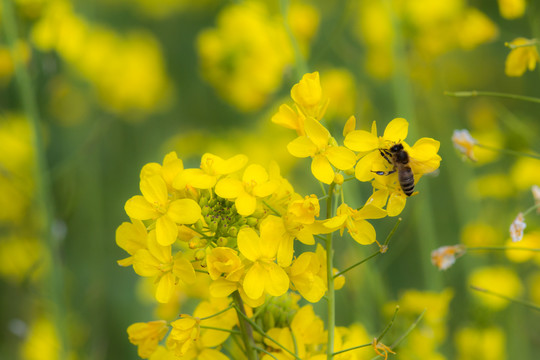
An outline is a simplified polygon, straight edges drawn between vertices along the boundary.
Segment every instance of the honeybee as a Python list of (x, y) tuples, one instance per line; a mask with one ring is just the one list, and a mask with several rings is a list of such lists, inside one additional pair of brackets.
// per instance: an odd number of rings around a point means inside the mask
[(379, 149), (381, 156), (389, 162), (393, 166), (393, 170), (388, 172), (380, 171), (374, 171), (378, 175), (389, 175), (396, 172), (398, 173), (398, 177), (399, 183), (405, 195), (410, 196), (413, 194), (415, 185), (415, 178), (412, 169), (409, 164), (411, 158), (400, 142), (392, 146), (388, 149)]

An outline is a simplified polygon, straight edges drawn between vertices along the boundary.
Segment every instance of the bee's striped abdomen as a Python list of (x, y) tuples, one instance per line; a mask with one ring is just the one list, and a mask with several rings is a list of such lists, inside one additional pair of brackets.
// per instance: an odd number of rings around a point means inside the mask
[(412, 195), (414, 191), (414, 187), (415, 185), (414, 180), (414, 176), (412, 170), (409, 166), (404, 166), (398, 173), (398, 177), (400, 185), (404, 193), (408, 196)]

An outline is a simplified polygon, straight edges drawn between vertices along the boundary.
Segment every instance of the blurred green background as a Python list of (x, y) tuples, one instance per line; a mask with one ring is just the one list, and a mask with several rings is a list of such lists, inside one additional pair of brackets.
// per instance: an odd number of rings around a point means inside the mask
[[(458, 98), (445, 96), (443, 91), (480, 90), (538, 96), (538, 69), (513, 78), (505, 74), (505, 60), (511, 50), (503, 45), (518, 37), (533, 38), (540, 36), (540, 6), (531, 0), (520, 14), (518, 1), (506, 1), (519, 10), (505, 14), (504, 1), (431, 0), (357, 1), (265, 1), (105, 0), (83, 1), (53, 0), (3, 0), (0, 21), (0, 277), (0, 356), (4, 359), (56, 359), (59, 355), (55, 343), (54, 319), (60, 317), (69, 342), (64, 354), (76, 359), (137, 358), (136, 348), (127, 340), (126, 329), (131, 323), (155, 319), (156, 308), (131, 269), (121, 268), (115, 262), (126, 255), (115, 243), (115, 229), (128, 218), (123, 209), (126, 200), (139, 193), (139, 170), (147, 162), (161, 162), (166, 153), (175, 149), (186, 167), (197, 167), (202, 153), (211, 152), (223, 157), (245, 152), (253, 162), (277, 161), (298, 192), (305, 195), (319, 191), (306, 161), (297, 161), (285, 151), (292, 134), (269, 121), (281, 103), (290, 103), (289, 90), (305, 72), (320, 71), (323, 94), (331, 100), (325, 123), (339, 141), (345, 120), (355, 114), (358, 129), (368, 130), (375, 119), (380, 133), (392, 118), (404, 117), (410, 122), (409, 143), (426, 136), (440, 141), (443, 161), (438, 176), (425, 178), (418, 187), (421, 195), (410, 198), (388, 253), (348, 273), (346, 288), (338, 292), (337, 324), (362, 323), (371, 334), (384, 328), (392, 301), (402, 302), (403, 316), (413, 318), (426, 307), (434, 309), (425, 330), (437, 334), (430, 343), (415, 343), (413, 336), (397, 359), (533, 359), (540, 349), (540, 313), (521, 306), (478, 296), (469, 289), (473, 273), (484, 287), (540, 305), (540, 257), (522, 253), (468, 253), (447, 271), (441, 272), (430, 263), (430, 252), (439, 246), (463, 243), (472, 246), (504, 245), (509, 241), (508, 227), (517, 214), (533, 205), (531, 186), (540, 183), (540, 161), (478, 148), (476, 164), (465, 160), (453, 148), (451, 137), (455, 129), (467, 128), (480, 143), (502, 149), (539, 153), (538, 104), (493, 97)], [(336, 264), (342, 269), (375, 251), (348, 240), (337, 245)], [(350, 181), (344, 188), (351, 203), (360, 207), (371, 194), (371, 186)], [(523, 246), (540, 248), (538, 218), (529, 214)], [(397, 219), (387, 218), (374, 224), (382, 242)], [(42, 147), (34, 141), (34, 121), (39, 121)], [(29, 112), (28, 103), (36, 102), (38, 118)], [(194, 307), (188, 300), (180, 306), (185, 313)]]

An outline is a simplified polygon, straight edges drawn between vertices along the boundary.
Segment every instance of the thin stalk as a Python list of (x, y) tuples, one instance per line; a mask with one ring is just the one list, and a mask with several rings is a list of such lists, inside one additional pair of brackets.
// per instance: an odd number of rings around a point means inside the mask
[(273, 342), (280, 347), (285, 351), (291, 355), (296, 359), (298, 360), (302, 360), (295, 354), (277, 341), (270, 336), (254, 322), (244, 313), (242, 312), (238, 312), (238, 308), (237, 307), (237, 311), (240, 316), (256, 331), (260, 334), (268, 339)]
[(281, 214), (274, 208), (269, 204), (268, 203), (267, 201), (263, 200), (264, 205), (270, 210), (277, 216), (281, 216)]
[(399, 306), (396, 306), (393, 316), (390, 322), (381, 333), (377, 338), (377, 342), (380, 342), (389, 330), (392, 327), (396, 317), (399, 310)]
[(202, 329), (214, 330), (219, 331), (226, 332), (237, 335), (241, 335), (241, 332), (236, 330), (220, 328), (210, 326), (200, 325), (199, 327)]
[(507, 246), (483, 246), (479, 247), (466, 247), (466, 251), (501, 251), (514, 250), (523, 251), (540, 252), (540, 248), (515, 247)]
[(487, 145), (476, 143), (475, 144), (476, 146), (481, 148), (502, 153), (516, 156), (520, 156), (532, 158), (540, 160), (540, 155), (536, 154), (525, 153), (523, 152), (506, 149), (493, 147)]
[(506, 98), (511, 99), (531, 102), (536, 103), (540, 103), (540, 98), (533, 97), (514, 94), (494, 92), (490, 91), (479, 91), (474, 90), (470, 91), (459, 91), (455, 92), (445, 91), (444, 94), (448, 96), (459, 97), (469, 97), (484, 96)]
[(530, 302), (523, 300), (509, 297), (502, 294), (497, 293), (490, 290), (471, 285), (470, 288), (474, 290), (488, 294), (497, 297), (507, 300), (511, 302), (517, 303), (537, 311), (540, 311), (540, 306)]
[(511, 49), (514, 49), (522, 47), (527, 47), (534, 46), (539, 43), (537, 39), (531, 39), (533, 40), (529, 40), (527, 43), (515, 45), (508, 42), (505, 42), (505, 46)]
[(295, 59), (297, 78), (301, 79), (303, 75), (308, 72), (308, 68), (304, 57), (301, 52), (297, 41), (289, 25), (288, 18), (289, 0), (280, 0), (280, 7), (281, 13), (283, 18), (284, 28), (290, 40), (292, 46)]
[(273, 354), (266, 350), (262, 348), (258, 347), (255, 348), (255, 349), (268, 355), (273, 358), (273, 359), (278, 360)]
[(388, 235), (383, 245), (379, 247), (379, 250), (372, 254), (355, 264), (350, 266), (334, 275), (334, 278), (338, 277), (369, 260), (383, 253), (385, 253), (388, 248), (388, 244), (391, 238), (394, 234), (398, 226), (402, 220), (402, 218), (398, 218), (398, 220), (391, 231)]
[(257, 354), (254, 348), (255, 346), (252, 329), (249, 322), (247, 321), (248, 317), (245, 313), (243, 302), (240, 295), (238, 291), (236, 291), (231, 295), (233, 295), (233, 299), (238, 316), (240, 330), (242, 335), (245, 350), (245, 354), (248, 360), (257, 360)]
[(397, 339), (390, 347), (392, 349), (396, 348), (412, 331), (418, 324), (420, 322), (424, 315), (427, 310), (428, 309), (424, 309), (420, 315), (418, 317), (413, 324), (411, 324), (404, 334)]
[[(326, 235), (327, 280), (327, 293), (326, 297), (327, 301), (327, 360), (331, 360), (333, 358), (334, 338), (335, 316), (335, 295), (333, 269), (333, 232)], [(332, 183), (329, 187), (328, 196), (326, 203), (326, 216), (329, 220), (334, 215), (333, 210), (333, 194), (336, 183)]]
[(540, 208), (540, 203), (539, 203), (537, 204), (536, 204), (532, 206), (523, 212), (523, 216), (525, 217), (527, 215), (531, 212), (539, 208)]
[(372, 346), (372, 342), (369, 343), (360, 345), (349, 348), (342, 350), (338, 351), (333, 354), (334, 356), (337, 355), (350, 351), (355, 350), (361, 348)]
[(2, 22), (15, 67), (15, 77), (18, 93), (31, 130), (31, 139), (36, 158), (33, 171), (35, 175), (36, 187), (36, 208), (39, 215), (40, 236), (52, 259), (50, 269), (46, 276), (46, 283), (44, 287), (47, 298), (46, 303), (58, 334), (58, 359), (65, 359), (69, 348), (66, 328), (65, 303), (63, 296), (63, 282), (62, 261), (60, 255), (60, 245), (57, 238), (53, 237), (51, 231), (54, 211), (51, 190), (50, 174), (45, 154), (45, 147), (43, 143), (43, 132), (41, 126), (38, 107), (32, 82), (28, 71), (15, 50), (15, 46), (18, 38), (18, 33), (15, 13), (12, 0), (2, 0)]
[(214, 314), (201, 318), (200, 317), (200, 321), (206, 320), (220, 315), (234, 308), (233, 304), (232, 306), (231, 304), (230, 306)]

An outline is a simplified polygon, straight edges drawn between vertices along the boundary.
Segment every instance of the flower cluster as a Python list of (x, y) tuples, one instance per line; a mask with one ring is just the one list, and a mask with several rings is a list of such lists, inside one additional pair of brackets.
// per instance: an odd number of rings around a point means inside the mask
[[(343, 287), (345, 279), (328, 262), (326, 249), (315, 241), (317, 237), (339, 231), (342, 236), (345, 231), (359, 244), (368, 245), (377, 242), (375, 229), (369, 220), (398, 215), (405, 205), (405, 194), (399, 180), (403, 171), (413, 174), (410, 181), (414, 186), (422, 175), (437, 168), (441, 159), (437, 154), (439, 142), (423, 137), (411, 147), (405, 141), (408, 124), (403, 118), (395, 119), (387, 127), (382, 137), (378, 137), (374, 123), (370, 132), (355, 129), (355, 118), (351, 117), (344, 128), (345, 146), (340, 146), (321, 122), (329, 102), (322, 97), (319, 73), (305, 75), (290, 91), (296, 107), (282, 105), (272, 121), (295, 130), (298, 136), (287, 147), (292, 155), (302, 158), (310, 157), (313, 176), (328, 187), (327, 203), (335, 200), (333, 194), (343, 190), (344, 177), (373, 182), (373, 194), (360, 209), (354, 208), (342, 200), (334, 213), (320, 214), (319, 198), (314, 194), (303, 196), (281, 175), (277, 163), (272, 163), (267, 167), (249, 161), (247, 155), (239, 154), (226, 159), (210, 153), (203, 154), (198, 168), (187, 168), (174, 151), (166, 155), (163, 162), (145, 164), (140, 173), (140, 195), (135, 195), (126, 202), (125, 211), (132, 221), (121, 224), (116, 233), (117, 244), (129, 253), (129, 257), (119, 261), (121, 266), (132, 266), (137, 275), (153, 278), (155, 283), (154, 296), (159, 303), (165, 304), (174, 301), (178, 283), (195, 284), (202, 276), (209, 281), (209, 299), (201, 302), (193, 315), (185, 315), (169, 324), (161, 320), (134, 324), (128, 330), (131, 342), (139, 346), (139, 356), (146, 358), (163, 351), (173, 353), (177, 356), (200, 356), (205, 352), (215, 352), (228, 337), (228, 333), (209, 329), (216, 327), (230, 329), (247, 321), (262, 322), (263, 339), (253, 339), (263, 343), (270, 353), (283, 354), (296, 347), (299, 355), (324, 353), (324, 334), (322, 321), (315, 316), (311, 306), (299, 308), (296, 303), (300, 297), (312, 303), (318, 302), (327, 292), (332, 281), (331, 291)], [(294, 310), (286, 326), (275, 327), (282, 315), (265, 312), (278, 298), (294, 296), (296, 300), (287, 302), (285, 312)], [(397, 157), (389, 150), (399, 144), (408, 160), (398, 170)], [(375, 351), (387, 353), (393, 350), (377, 340), (373, 344)], [(303, 242), (305, 250), (299, 254), (295, 253), (295, 242)], [(165, 347), (158, 346), (166, 336)], [(382, 254), (387, 249), (379, 244)]]

